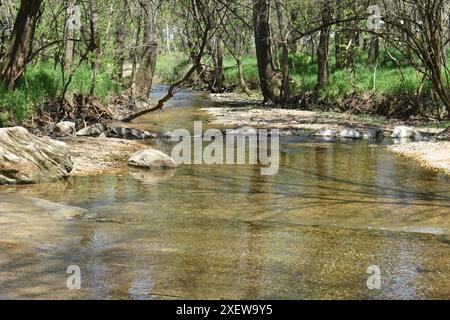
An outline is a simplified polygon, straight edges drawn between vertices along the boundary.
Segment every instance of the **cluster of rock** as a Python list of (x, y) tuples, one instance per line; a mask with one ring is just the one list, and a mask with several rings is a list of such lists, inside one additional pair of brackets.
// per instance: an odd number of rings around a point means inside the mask
[(102, 124), (95, 124), (82, 129), (76, 133), (77, 136), (98, 137), (108, 138), (131, 139), (139, 140), (150, 139), (155, 139), (158, 135), (146, 131), (132, 128), (112, 127)]
[(384, 138), (384, 133), (382, 129), (376, 128), (368, 128), (363, 131), (360, 131), (353, 128), (346, 128), (340, 131), (333, 129), (323, 129), (313, 134), (313, 136), (317, 137), (332, 138), (355, 139), (380, 139)]
[(113, 138), (136, 140), (155, 139), (157, 135), (146, 131), (132, 128), (112, 127), (108, 125), (102, 124), (96, 124), (88, 126), (78, 131), (77, 132), (75, 123), (68, 121), (64, 121), (57, 124), (52, 132), (57, 136), (63, 137), (64, 136), (75, 136), (73, 135), (88, 137)]
[[(69, 146), (63, 142), (54, 140), (47, 137), (38, 137), (30, 133), (27, 129), (20, 127), (14, 127), (10, 128), (0, 128), (0, 185), (5, 184), (26, 184), (52, 182), (69, 176), (74, 167)], [(150, 170), (159, 170), (174, 169), (178, 166), (172, 158), (160, 151), (152, 149), (146, 149), (133, 154), (128, 161), (128, 165), (137, 168), (142, 168)], [(61, 134), (66, 132), (73, 135), (73, 126), (66, 124), (62, 124), (57, 128)], [(99, 124), (95, 128), (100, 129)]]
[[(323, 129), (313, 134), (314, 137), (332, 138), (355, 139), (373, 139), (380, 140), (384, 138), (385, 134), (383, 130), (379, 128), (374, 127), (372, 128), (367, 128), (361, 131), (353, 128), (346, 128), (340, 131), (333, 129)], [(393, 131), (390, 137), (396, 139), (406, 139), (421, 140), (423, 137), (418, 131), (413, 128), (404, 126), (397, 126)]]

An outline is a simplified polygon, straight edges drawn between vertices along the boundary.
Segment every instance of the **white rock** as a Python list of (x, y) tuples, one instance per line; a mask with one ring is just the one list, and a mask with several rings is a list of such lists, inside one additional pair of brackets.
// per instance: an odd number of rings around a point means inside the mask
[(160, 151), (153, 149), (148, 149), (139, 151), (133, 155), (131, 157), (128, 161), (129, 166), (151, 169), (159, 170), (164, 169), (176, 169), (177, 165), (174, 159)]
[(418, 139), (421, 137), (420, 133), (415, 130), (414, 128), (404, 126), (400, 126), (395, 128), (391, 136), (393, 138), (407, 138)]
[(244, 127), (238, 127), (234, 129), (228, 130), (226, 130), (226, 134), (229, 135), (241, 135), (250, 136), (257, 135), (257, 133), (258, 131), (254, 128), (246, 126), (242, 126)]
[(166, 139), (170, 139), (174, 136), (173, 132), (169, 131), (165, 132), (162, 136), (162, 138)]
[(76, 125), (74, 122), (69, 121), (65, 121), (57, 123), (54, 129), (54, 133), (59, 134), (57, 135), (64, 136), (75, 135), (76, 133)]

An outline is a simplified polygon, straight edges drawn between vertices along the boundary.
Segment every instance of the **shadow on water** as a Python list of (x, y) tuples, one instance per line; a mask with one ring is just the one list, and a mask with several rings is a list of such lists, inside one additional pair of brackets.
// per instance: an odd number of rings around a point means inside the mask
[[(413, 161), (397, 158), (380, 145), (363, 142), (331, 142), (311, 140), (306, 136), (282, 138), (280, 171), (276, 176), (261, 176), (259, 166), (192, 165), (180, 167), (176, 172), (156, 173), (128, 170), (118, 173), (74, 178), (46, 185), (0, 187), (0, 298), (46, 298), (205, 299), (256, 299), (260, 298), (313, 299), (450, 298), (450, 178), (423, 168)], [(164, 111), (137, 119), (133, 126), (160, 132), (181, 128), (191, 129), (194, 121), (207, 117), (198, 108), (209, 104), (205, 94), (184, 91)], [(28, 198), (38, 198), (86, 209), (88, 213), (68, 219), (59, 216), (71, 208), (29, 205)], [(66, 288), (68, 265), (79, 265), (82, 271), (82, 289), (74, 292)], [(382, 289), (373, 291), (367, 289), (367, 268), (372, 265), (380, 266), (382, 273)], [(173, 145), (162, 141), (152, 143), (168, 153)], [(156, 94), (161, 94), (163, 88), (158, 86)]]

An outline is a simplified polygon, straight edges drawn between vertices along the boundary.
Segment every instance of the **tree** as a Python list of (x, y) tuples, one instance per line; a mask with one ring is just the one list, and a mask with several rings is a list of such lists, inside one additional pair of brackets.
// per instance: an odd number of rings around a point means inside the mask
[(160, 5), (159, 0), (147, 0), (142, 2), (143, 5), (142, 9), (144, 14), (144, 28), (143, 51), (139, 67), (135, 76), (134, 83), (134, 89), (133, 91), (136, 98), (140, 100), (147, 101), (149, 97), (155, 70), (158, 46), (157, 39), (157, 17), (159, 5)]
[(25, 68), (31, 53), (37, 22), (40, 16), (40, 11), (42, 0), (21, 0), (20, 7), (15, 22), (13, 31), (6, 48), (4, 54), (0, 60), (0, 81), (6, 88), (11, 89), (15, 88), (16, 82), (23, 72)]
[(272, 56), (270, 36), (270, 26), (269, 22), (270, 12), (270, 0), (253, 0), (253, 21), (256, 52), (261, 91), (263, 95), (265, 105), (270, 105), (276, 103), (277, 100), (274, 89), (275, 73)]
[(322, 7), (321, 12), (322, 27), (320, 31), (320, 35), (319, 44), (317, 49), (318, 73), (317, 87), (320, 88), (324, 87), (328, 83), (329, 77), (329, 53), (330, 31), (331, 27), (329, 24), (332, 18), (332, 7), (331, 0), (322, 0), (321, 3)]

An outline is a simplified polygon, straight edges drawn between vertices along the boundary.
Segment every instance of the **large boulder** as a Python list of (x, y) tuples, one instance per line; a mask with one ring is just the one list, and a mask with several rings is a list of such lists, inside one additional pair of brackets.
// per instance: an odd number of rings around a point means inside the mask
[(0, 128), (0, 184), (25, 184), (47, 182), (54, 181), (67, 176), (72, 170), (73, 164), (70, 158), (70, 151), (67, 145), (62, 142), (53, 140), (47, 137), (43, 138), (39, 138), (31, 134), (24, 128), (20, 127)]
[(177, 165), (174, 159), (160, 151), (152, 149), (148, 149), (139, 151), (133, 155), (131, 157), (128, 161), (129, 166), (150, 169), (158, 170), (171, 169), (176, 169)]
[(395, 128), (391, 136), (392, 138), (403, 139), (403, 138), (410, 139), (419, 139), (421, 138), (421, 134), (413, 128), (404, 126), (399, 126)]

